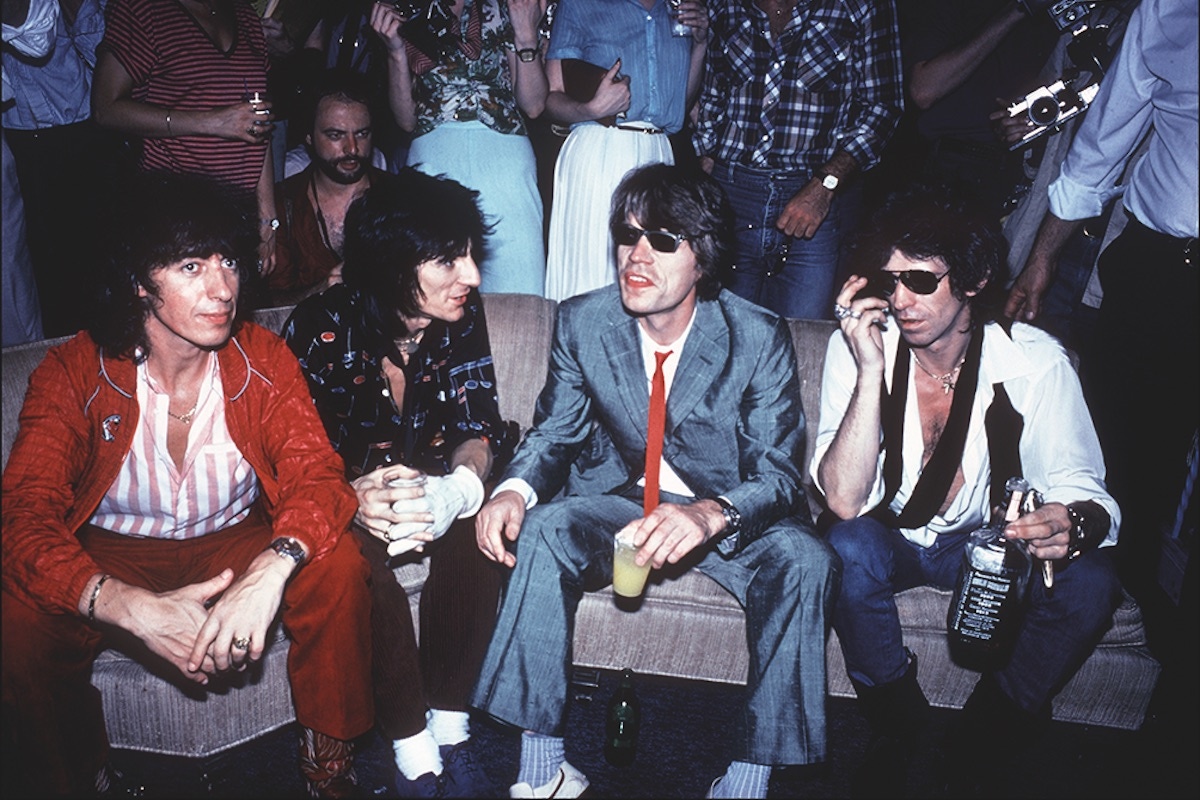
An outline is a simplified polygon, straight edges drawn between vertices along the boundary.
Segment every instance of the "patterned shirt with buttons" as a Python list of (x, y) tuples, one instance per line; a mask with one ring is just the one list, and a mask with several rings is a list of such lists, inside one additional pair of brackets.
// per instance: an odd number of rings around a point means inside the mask
[(507, 54), (512, 48), (512, 29), (506, 0), (466, 0), (462, 13), (458, 47), (448, 56), (433, 64), (416, 54), (411, 44), (407, 49), (414, 68), (414, 92), (418, 120), (415, 136), (427, 133), (443, 122), (478, 120), (491, 129), (504, 134), (524, 134), (526, 129), (518, 108), (510, 75)]
[(333, 447), (342, 456), (350, 481), (383, 466), (402, 463), (433, 474), (446, 474), (453, 451), (468, 439), (481, 438), (489, 443), (498, 469), (510, 458), (520, 433), (516, 422), (506, 422), (500, 417), (494, 370), (481, 299), (474, 290), (468, 301), (463, 319), (451, 324), (435, 320), (428, 326), (418, 348), (405, 365), (405, 396), (399, 413), (380, 365), (389, 344), (369, 329), (357, 293), (340, 284), (300, 302), (284, 325), (283, 336), (298, 359)]

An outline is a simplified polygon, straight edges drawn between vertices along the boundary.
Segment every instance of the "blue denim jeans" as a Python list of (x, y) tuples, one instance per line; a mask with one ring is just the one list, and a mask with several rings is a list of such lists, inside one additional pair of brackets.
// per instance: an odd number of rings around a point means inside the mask
[[(746, 612), (750, 665), (742, 725), (744, 738), (735, 749), (735, 759), (766, 765), (815, 763), (825, 760), (825, 648), (828, 610), (837, 590), (838, 568), (831, 550), (807, 528), (789, 518), (776, 524), (728, 558), (709, 547), (695, 567), (735, 596)], [(529, 509), (515, 549), (516, 563), (504, 592), (499, 617), (471, 704), (506, 722), (541, 734), (561, 735), (569, 681), (575, 612), (584, 591), (611, 583), (614, 533), (642, 514), (641, 502), (625, 496), (567, 497)], [(683, 498), (664, 495), (664, 502), (686, 502)]]
[[(833, 619), (850, 677), (863, 685), (876, 686), (899, 679), (908, 668), (894, 594), (921, 584), (952, 590), (963, 567), (963, 550), (970, 532), (941, 535), (928, 549), (911, 543), (896, 531), (867, 516), (834, 524), (828, 532), (828, 542), (843, 561), (843, 577)], [(1046, 590), (1037, 572), (1030, 578), (1024, 621), (1008, 662), (994, 673), (1000, 688), (1023, 709), (1032, 713), (1040, 712), (1082, 665), (1111, 623), (1112, 614), (1123, 598), (1114, 566), (1106, 550), (1094, 550), (1082, 556), (1057, 572), (1052, 590)]]
[(830, 319), (843, 236), (846, 231), (845, 197), (836, 196), (828, 214), (813, 238), (805, 240), (785, 235), (774, 226), (789, 201), (811, 178), (809, 174), (776, 172), (718, 162), (711, 173), (725, 191), (735, 214), (736, 248), (733, 269), (726, 286), (737, 295), (786, 317), (816, 319)]

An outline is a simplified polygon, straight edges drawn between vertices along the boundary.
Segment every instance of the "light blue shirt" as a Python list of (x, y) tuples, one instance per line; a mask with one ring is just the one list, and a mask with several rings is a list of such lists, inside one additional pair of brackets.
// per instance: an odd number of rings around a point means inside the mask
[[(104, 34), (103, 0), (83, 0), (74, 24), (69, 26), (59, 13), (53, 31), (42, 31), (41, 35), (50, 38), (48, 52), (39, 57), (32, 57), (5, 46), (3, 53), (4, 93), (6, 99), (10, 94), (16, 103), (3, 113), (3, 127), (18, 130), (36, 130), (75, 123), (91, 117), (90, 96), (96, 49)], [(55, 0), (32, 0), (27, 25), (36, 20), (46, 21), (49, 13), (47, 6), (56, 6)], [(6, 44), (17, 30), (4, 26), (4, 37)]]
[[(1200, 236), (1200, 196), (1198, 192), (1198, 150), (1200, 146), (1200, 112), (1198, 105), (1198, 12), (1196, 2), (1176, 0), (1143, 0), (1130, 18), (1121, 47), (1073, 141), (1057, 178), (1049, 187), (1050, 210), (1062, 220), (1079, 220), (1098, 216), (1110, 200), (1125, 190), (1124, 207), (1143, 223), (1159, 232), (1182, 238)], [(1117, 184), (1129, 158), (1148, 133), (1147, 152), (1134, 168), (1126, 188)]]
[(630, 77), (631, 106), (626, 114), (626, 120), (647, 122), (670, 133), (680, 131), (686, 111), (686, 90), (693, 38), (671, 36), (671, 27), (666, 0), (657, 0), (649, 11), (637, 0), (559, 0), (546, 60), (579, 59), (607, 69), (621, 58), (620, 75)]

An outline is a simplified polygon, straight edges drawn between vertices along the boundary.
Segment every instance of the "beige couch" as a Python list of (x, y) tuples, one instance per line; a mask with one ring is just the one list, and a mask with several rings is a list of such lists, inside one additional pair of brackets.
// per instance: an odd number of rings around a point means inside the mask
[[(633, 614), (615, 607), (609, 588), (586, 595), (578, 610), (573, 659), (577, 665), (610, 669), (630, 667), (637, 672), (743, 684), (748, 663), (743, 612), (732, 597), (707, 578), (693, 571), (651, 583), (641, 608)], [(102, 692), (113, 746), (180, 755), (206, 755), (234, 745), (293, 720), (282, 655), (288, 644), (281, 636), (248, 687), (204, 694), (190, 701), (180, 690), (119, 653), (107, 650), (96, 666), (94, 682)], [(1130, 729), (1139, 728), (1160, 668), (1148, 651), (1139, 608), (1128, 598), (1115, 615), (1112, 627), (1094, 653), (1055, 701), (1054, 716), (1061, 720)], [(495, 362), (502, 414), (527, 428), (546, 372), (555, 308), (554, 302), (526, 295), (485, 295), (485, 306)], [(920, 587), (898, 597), (906, 644), (920, 656), (920, 682), (932, 702), (940, 706), (961, 708), (977, 675), (953, 664), (947, 653), (945, 626), (948, 593)], [(793, 320), (791, 326), (799, 364), (809, 440), (815, 436), (824, 351), (834, 323)], [(28, 376), (45, 351), (46, 343), (6, 349), (3, 354), (3, 457), (6, 462)], [(854, 696), (834, 636), (827, 649), (829, 693), (840, 696)], [(409, 590), (415, 607), (425, 575), (426, 566), (420, 561), (397, 568), (397, 575)], [(289, 308), (259, 312), (259, 321), (278, 331)]]

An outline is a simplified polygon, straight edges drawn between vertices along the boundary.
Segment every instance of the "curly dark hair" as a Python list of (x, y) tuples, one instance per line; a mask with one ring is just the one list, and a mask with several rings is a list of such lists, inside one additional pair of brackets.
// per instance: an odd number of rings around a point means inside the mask
[(960, 300), (969, 292), (983, 286), (969, 301), (973, 321), (994, 319), (1003, 301), (1008, 246), (998, 223), (963, 189), (953, 184), (920, 182), (898, 191), (888, 197), (850, 248), (849, 266), (853, 273), (868, 276), (885, 266), (895, 251), (912, 260), (940, 260), (948, 267), (951, 292)]
[[(92, 338), (108, 355), (130, 357), (142, 362), (151, 350), (145, 331), (145, 321), (159, 293), (153, 273), (169, 264), (190, 257), (205, 258), (217, 254), (236, 260), (241, 287), (240, 298), (256, 273), (258, 243), (257, 212), (252, 199), (207, 177), (161, 172), (146, 172), (127, 177), (117, 188), (105, 214), (104, 235), (100, 243), (102, 256), (94, 281), (95, 305), (87, 327)], [(239, 302), (237, 325), (249, 309)], [(139, 297), (138, 287), (144, 287), (151, 297)]]
[(732, 255), (733, 212), (724, 192), (714, 179), (699, 170), (659, 163), (639, 168), (627, 173), (614, 193), (609, 220), (610, 228), (626, 222), (626, 217), (631, 214), (648, 230), (661, 229), (683, 234), (694, 252), (701, 277), (697, 284), (697, 296), (704, 300), (714, 299), (720, 291), (722, 273), (728, 268)]
[(484, 261), (487, 235), (491, 232), (478, 205), (478, 193), (444, 176), (429, 176), (410, 167), (402, 169), (394, 180), (379, 181), (348, 207), (345, 224), (343, 283), (361, 297), (368, 321), (376, 334), (392, 339), (408, 334), (399, 315), (418, 316), (422, 296), (416, 267), (427, 261), (451, 261), (469, 252), (477, 263)]

